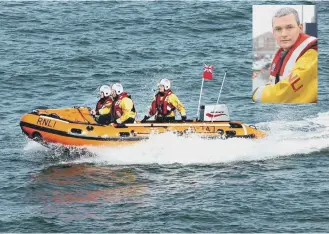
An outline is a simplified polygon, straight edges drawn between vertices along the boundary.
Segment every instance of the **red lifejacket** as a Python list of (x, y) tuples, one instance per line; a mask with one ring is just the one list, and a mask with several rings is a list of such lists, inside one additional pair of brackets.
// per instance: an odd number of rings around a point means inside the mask
[(271, 67), (271, 71), (270, 75), (274, 77), (279, 76), (280, 80), (281, 80), (287, 77), (291, 72), (295, 63), (306, 51), (310, 49), (314, 49), (317, 50), (317, 38), (304, 34), (300, 34), (296, 42), (293, 46), (293, 47), (289, 49), (282, 62), (282, 64), (280, 64), (282, 48), (279, 49), (275, 55), (272, 62)]
[[(173, 94), (173, 92), (169, 89), (165, 91), (163, 96), (160, 95), (160, 92), (159, 92), (155, 95), (155, 99), (152, 103), (151, 107), (150, 112), (149, 114), (152, 116), (156, 114), (158, 115), (165, 116), (169, 114), (176, 109), (175, 108), (171, 103), (168, 103), (168, 99), (171, 94)], [(168, 110), (169, 109), (171, 110)]]
[[(120, 116), (117, 115), (117, 112), (119, 112), (121, 116), (122, 114), (122, 109), (120, 107), (120, 103), (123, 98), (127, 98), (126, 97), (131, 99), (130, 95), (129, 95), (125, 92), (124, 92), (118, 96), (115, 100), (114, 99), (115, 103), (112, 107), (113, 112), (112, 112), (115, 119), (116, 119)], [(135, 108), (133, 103), (133, 107), (131, 111), (134, 112), (135, 112)]]
[(107, 105), (112, 103), (113, 101), (114, 100), (110, 97), (105, 97), (103, 98), (102, 98), (97, 102), (96, 107), (96, 111), (98, 111)]

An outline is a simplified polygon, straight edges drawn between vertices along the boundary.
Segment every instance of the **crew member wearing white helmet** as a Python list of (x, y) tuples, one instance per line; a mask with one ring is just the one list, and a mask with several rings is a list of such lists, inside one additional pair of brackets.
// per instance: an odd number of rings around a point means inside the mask
[(120, 124), (127, 123), (134, 123), (136, 115), (136, 113), (133, 101), (127, 93), (123, 91), (123, 87), (120, 83), (116, 83), (112, 85), (112, 95), (114, 100), (114, 104), (112, 107), (112, 115), (116, 123)]
[(102, 85), (99, 90), (99, 91), (100, 98), (96, 105), (96, 109), (91, 110), (91, 115), (95, 116), (96, 117), (96, 121), (101, 124), (109, 124), (111, 121), (111, 109), (113, 100), (111, 96), (111, 91), (112, 93), (111, 87), (107, 85)]
[(158, 122), (171, 122), (175, 121), (175, 110), (177, 109), (181, 116), (182, 120), (182, 121), (186, 121), (186, 111), (183, 105), (175, 94), (171, 91), (171, 87), (170, 82), (168, 79), (162, 79), (158, 85), (159, 92), (155, 95), (152, 104), (150, 108), (149, 114), (144, 116), (144, 119), (140, 122), (145, 123), (151, 116), (155, 115), (155, 120)]
[(96, 117), (96, 121), (101, 124), (109, 124), (111, 121), (111, 111), (113, 99), (112, 100), (111, 94), (112, 90), (110, 86), (106, 85), (102, 85), (99, 89), (99, 94), (100, 98), (96, 105), (96, 109), (92, 110), (91, 110), (90, 114), (95, 116)]

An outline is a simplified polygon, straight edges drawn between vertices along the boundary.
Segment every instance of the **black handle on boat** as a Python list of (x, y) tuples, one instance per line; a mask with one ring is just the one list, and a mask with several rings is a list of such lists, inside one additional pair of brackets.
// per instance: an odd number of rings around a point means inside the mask
[(256, 126), (254, 125), (250, 125), (248, 126), (257, 130)]

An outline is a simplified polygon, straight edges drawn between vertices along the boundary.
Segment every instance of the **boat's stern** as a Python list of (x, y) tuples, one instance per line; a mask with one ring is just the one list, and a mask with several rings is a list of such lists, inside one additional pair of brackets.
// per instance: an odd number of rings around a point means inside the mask
[(247, 134), (251, 136), (253, 138), (257, 139), (261, 139), (267, 136), (267, 133), (264, 132), (256, 128), (257, 127), (253, 125), (249, 125), (245, 124), (242, 126), (244, 126), (246, 133)]

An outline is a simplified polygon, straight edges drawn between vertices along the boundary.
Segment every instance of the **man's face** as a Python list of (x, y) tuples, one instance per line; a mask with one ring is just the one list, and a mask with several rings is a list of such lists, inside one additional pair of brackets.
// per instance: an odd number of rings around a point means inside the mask
[(162, 93), (166, 90), (165, 89), (163, 85), (159, 85), (159, 92), (163, 92)]
[(104, 92), (101, 92), (100, 94), (100, 98), (104, 98), (105, 97)]
[(287, 50), (291, 48), (295, 43), (297, 40), (299, 35), (302, 31), (302, 25), (298, 25), (295, 18), (294, 14), (290, 14), (285, 16), (279, 17), (275, 17), (273, 20), (273, 33), (276, 40), (278, 44), (282, 49)]
[(111, 92), (112, 96), (113, 97), (115, 98), (117, 95), (115, 90), (112, 90), (112, 94)]

